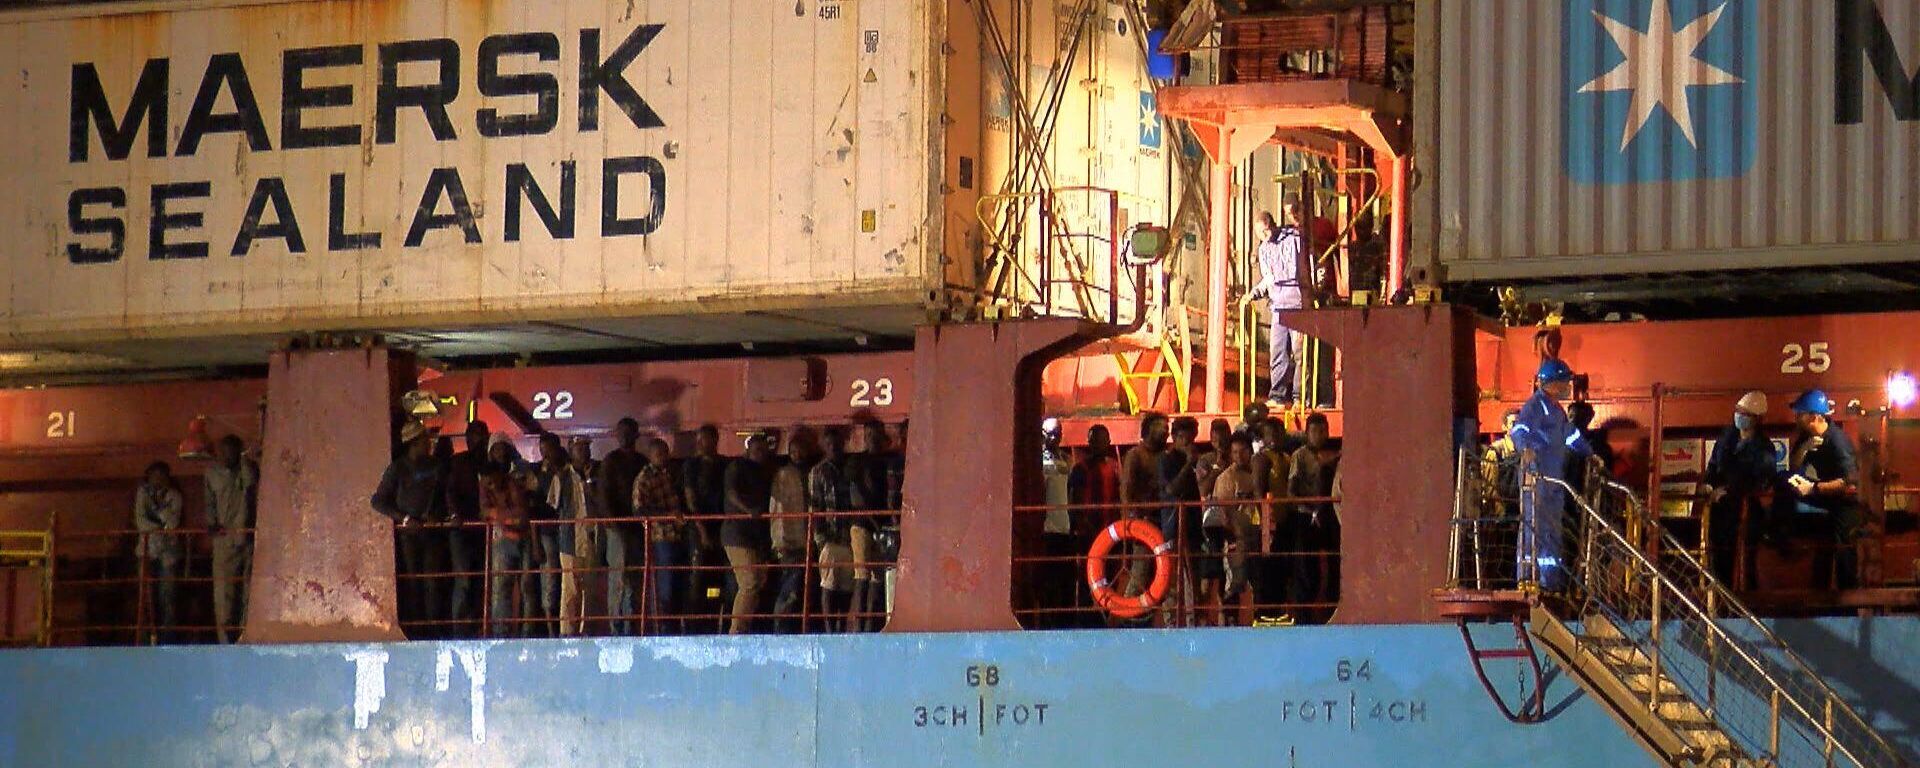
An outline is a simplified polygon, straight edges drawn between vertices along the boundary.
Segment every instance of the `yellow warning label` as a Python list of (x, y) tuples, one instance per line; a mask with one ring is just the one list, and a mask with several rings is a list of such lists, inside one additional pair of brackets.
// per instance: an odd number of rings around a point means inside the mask
[(877, 83), (877, 77), (875, 71), (870, 67), (866, 72), (863, 78), (863, 82), (868, 83)]
[(861, 212), (861, 228), (863, 233), (873, 233), (877, 231), (877, 210), (868, 209)]

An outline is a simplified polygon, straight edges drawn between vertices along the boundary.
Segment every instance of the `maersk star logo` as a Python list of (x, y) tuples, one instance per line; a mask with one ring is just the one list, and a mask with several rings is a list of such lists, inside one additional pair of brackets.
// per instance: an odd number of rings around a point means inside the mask
[(1567, 0), (1564, 33), (1566, 49), (1566, 160), (1568, 173), (1580, 183), (1627, 183), (1735, 177), (1746, 173), (1754, 155), (1754, 89), (1748, 86), (1748, 63), (1757, 56), (1753, 0)]
[(1140, 91), (1138, 124), (1139, 142), (1143, 148), (1158, 150), (1162, 145), (1162, 121), (1157, 112), (1155, 96), (1151, 91)]

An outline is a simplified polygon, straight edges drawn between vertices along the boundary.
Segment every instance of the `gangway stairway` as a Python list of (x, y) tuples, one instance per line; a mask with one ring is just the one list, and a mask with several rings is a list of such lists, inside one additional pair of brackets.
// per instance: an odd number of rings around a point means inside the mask
[[(1711, 768), (1845, 766), (1898, 768), (1912, 764), (1685, 549), (1668, 540), (1650, 556), (1631, 530), (1658, 537), (1639, 500), (1625, 487), (1595, 477), (1587, 484), (1598, 491), (1583, 497), (1556, 478), (1525, 478), (1522, 497), (1557, 489), (1569, 499), (1563, 529), (1569, 566), (1556, 591), (1542, 591), (1536, 559), (1520, 549), (1520, 500), (1500, 497), (1493, 472), (1483, 472), (1472, 456), (1461, 456), (1449, 585), (1435, 593), (1444, 613), (1458, 621), (1476, 670), (1501, 709), (1518, 724), (1544, 721), (1545, 678), (1534, 653), (1541, 650), (1664, 766)], [(1486, 664), (1501, 659), (1531, 661), (1532, 682), (1520, 706), (1512, 708), (1490, 681)], [(1468, 625), (1483, 621), (1511, 624), (1516, 642), (1513, 648), (1484, 649)]]

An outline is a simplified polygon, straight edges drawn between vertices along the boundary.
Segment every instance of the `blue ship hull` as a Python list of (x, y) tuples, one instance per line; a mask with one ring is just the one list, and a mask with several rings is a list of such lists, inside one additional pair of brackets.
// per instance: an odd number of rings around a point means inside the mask
[[(1510, 725), (1487, 699), (1451, 626), (1427, 625), (1226, 630), (466, 642), (266, 647), (34, 650), (0, 654), (0, 766), (741, 766), (1059, 766), (1093, 764), (1237, 766), (1650, 766), (1655, 764), (1611, 718), (1563, 675), (1553, 674), (1547, 693), (1548, 723)], [(1781, 620), (1776, 630), (1911, 758), (1920, 751), (1920, 618)], [(1517, 701), (1522, 678), (1518, 666), (1494, 669), (1494, 684)], [(1486, 641), (1498, 645), (1504, 632), (1488, 627)]]

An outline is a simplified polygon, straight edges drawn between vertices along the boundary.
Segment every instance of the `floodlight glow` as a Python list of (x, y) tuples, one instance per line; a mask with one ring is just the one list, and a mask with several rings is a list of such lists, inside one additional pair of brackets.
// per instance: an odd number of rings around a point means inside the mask
[(1889, 403), (1896, 408), (1905, 408), (1914, 404), (1916, 400), (1920, 398), (1920, 383), (1911, 372), (1902, 371), (1889, 375), (1886, 384), (1886, 392)]

